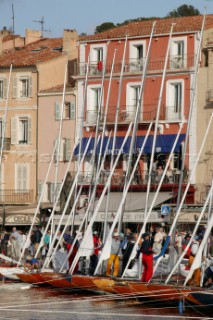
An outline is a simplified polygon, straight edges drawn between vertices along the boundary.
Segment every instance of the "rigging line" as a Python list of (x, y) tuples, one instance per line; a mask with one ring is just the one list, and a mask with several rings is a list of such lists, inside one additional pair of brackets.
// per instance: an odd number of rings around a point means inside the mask
[[(91, 315), (113, 317), (124, 316), (124, 314), (122, 313), (115, 313), (117, 312), (111, 313), (113, 312), (107, 313), (103, 313), (98, 311), (96, 312), (89, 312), (89, 313), (84, 311), (78, 312), (80, 311), (76, 311), (56, 310), (45, 310), (31, 309), (33, 310), (25, 309), (18, 310), (20, 312), (29, 312), (30, 310), (31, 314), (34, 312), (42, 314), (67, 314), (72, 315), (70, 314), (87, 315)], [(142, 315), (144, 319), (145, 318), (150, 318), (150, 316), (155, 317), (158, 319), (162, 318), (163, 319), (177, 319), (177, 315), (172, 316), (170, 315), (153, 315), (147, 314), (149, 315), (130, 313), (126, 313), (126, 315), (125, 316), (133, 318), (140, 318), (140, 320)], [(185, 319), (183, 320), (190, 319), (196, 319), (201, 320), (201, 318), (199, 317), (195, 317), (191, 316), (186, 318), (186, 316), (180, 317), (178, 314), (178, 319)], [(4, 308), (6, 309), (1, 309), (4, 311), (11, 311), (10, 309)], [(203, 319), (213, 319), (207, 317)]]

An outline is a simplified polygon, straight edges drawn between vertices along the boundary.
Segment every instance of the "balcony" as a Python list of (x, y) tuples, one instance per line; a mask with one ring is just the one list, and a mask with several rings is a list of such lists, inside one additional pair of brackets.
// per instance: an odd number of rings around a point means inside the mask
[[(195, 66), (195, 62), (196, 56), (193, 54), (186, 55), (170, 55), (167, 66), (167, 71), (177, 71), (192, 68)], [(141, 59), (130, 59), (125, 63), (124, 68), (124, 73), (139, 74), (144, 70), (145, 58)], [(164, 69), (165, 60), (165, 56), (161, 57), (155, 58), (150, 58), (148, 64), (147, 73), (153, 73), (161, 71)], [(88, 75), (93, 77), (97, 77), (102, 76), (104, 68), (103, 61), (96, 62), (98, 61), (91, 61), (89, 65)], [(85, 62), (81, 63), (77, 62), (74, 67), (74, 76), (85, 76), (87, 69), (87, 63)], [(121, 71), (122, 65), (122, 60), (117, 60), (114, 65), (114, 73), (118, 75)], [(106, 73), (108, 74), (111, 72), (112, 62), (111, 63), (107, 63), (106, 68)]]
[[(3, 151), (9, 151), (10, 149), (11, 142), (11, 138), (4, 138)], [(0, 138), (0, 148), (2, 143), (2, 138)]]
[(33, 202), (33, 190), (22, 190), (16, 189), (18, 190), (12, 189), (5, 189), (7, 190), (0, 189), (0, 204), (8, 204), (6, 205), (13, 204), (11, 205), (18, 204), (28, 204)]
[[(169, 170), (166, 174), (163, 181), (163, 184), (173, 185), (177, 185), (179, 183), (180, 177), (181, 172), (177, 169), (173, 169), (175, 170)], [(133, 180), (131, 184), (132, 185), (147, 185), (149, 177), (148, 173), (150, 172), (144, 170), (139, 173), (135, 173)], [(126, 172), (116, 172), (112, 175), (111, 184), (111, 185), (116, 186), (120, 186), (124, 185), (124, 183)], [(89, 185), (96, 182), (96, 178), (94, 173), (93, 180), (91, 174), (87, 175), (83, 172), (79, 175), (78, 184), (81, 185)], [(99, 178), (98, 183), (98, 184), (102, 184), (105, 185), (109, 176), (110, 172), (106, 170), (103, 170)], [(154, 172), (151, 176), (151, 184), (156, 185), (158, 185), (160, 181), (161, 177), (161, 176)], [(187, 183), (190, 172), (186, 170), (184, 173), (183, 182), (183, 183)]]
[[(162, 105), (159, 120), (167, 122), (179, 122), (183, 120), (183, 115), (181, 111), (181, 105), (177, 109), (173, 106), (168, 106)], [(129, 105), (127, 106), (121, 106), (119, 110), (118, 121), (119, 124), (128, 124), (135, 121), (136, 111), (136, 106)], [(148, 111), (140, 111), (138, 117), (139, 123), (145, 123), (155, 121), (156, 117), (157, 106), (151, 105), (143, 105), (143, 109)], [(87, 110), (85, 114), (85, 119), (84, 126), (95, 126), (97, 122), (97, 118), (98, 116), (97, 111)], [(106, 116), (106, 124), (114, 124), (115, 122), (116, 106), (110, 106), (108, 114)], [(100, 123), (104, 123), (104, 105), (102, 108), (102, 112), (100, 116)]]

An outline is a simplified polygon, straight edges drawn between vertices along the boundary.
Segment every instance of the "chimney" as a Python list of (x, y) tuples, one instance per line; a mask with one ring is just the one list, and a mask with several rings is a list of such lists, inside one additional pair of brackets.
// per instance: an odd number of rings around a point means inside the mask
[(42, 35), (42, 32), (37, 30), (26, 29), (25, 34), (25, 45), (35, 42), (41, 39)]
[(64, 30), (63, 41), (63, 52), (67, 54), (68, 55), (68, 59), (71, 60), (77, 58), (77, 43), (78, 35), (76, 31), (77, 30), (66, 29)]

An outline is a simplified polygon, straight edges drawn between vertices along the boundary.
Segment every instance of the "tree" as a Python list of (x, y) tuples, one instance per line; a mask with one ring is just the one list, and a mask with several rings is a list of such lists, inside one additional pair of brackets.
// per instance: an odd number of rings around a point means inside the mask
[(178, 17), (191, 16), (200, 15), (200, 14), (199, 10), (192, 6), (193, 5), (189, 5), (183, 4), (185, 5), (182, 5), (176, 9), (175, 9), (172, 11), (168, 13), (167, 17)]
[(115, 23), (110, 22), (107, 22), (103, 23), (101, 25), (97, 26), (95, 30), (95, 34), (103, 32), (116, 27), (117, 26), (113, 24)]

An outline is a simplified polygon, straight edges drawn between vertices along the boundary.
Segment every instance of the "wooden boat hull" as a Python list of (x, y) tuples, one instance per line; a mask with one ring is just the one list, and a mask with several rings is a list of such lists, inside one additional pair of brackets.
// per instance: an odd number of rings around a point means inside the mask
[(73, 287), (71, 281), (71, 277), (68, 275), (52, 272), (44, 272), (39, 274), (43, 282), (44, 283), (50, 285), (54, 287), (61, 288), (71, 288)]
[(23, 273), (21, 274), (16, 274), (20, 280), (24, 282), (29, 284), (33, 284), (41, 286), (46, 285), (43, 282), (43, 280), (39, 273)]
[(98, 286), (97, 287), (95, 280), (99, 277), (95, 276), (79, 275), (75, 275), (75, 273), (72, 277), (71, 281), (73, 286), (80, 289), (84, 290), (95, 291), (100, 290)]

